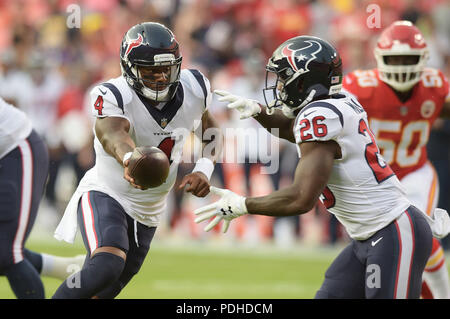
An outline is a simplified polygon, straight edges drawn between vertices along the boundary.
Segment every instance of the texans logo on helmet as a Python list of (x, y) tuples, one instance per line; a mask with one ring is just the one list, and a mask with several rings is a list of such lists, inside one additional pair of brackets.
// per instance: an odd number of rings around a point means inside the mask
[[(294, 71), (304, 73), (309, 72), (308, 65), (312, 60), (316, 59), (316, 54), (321, 51), (322, 47), (320, 43), (316, 41), (310, 40), (305, 42), (309, 43), (309, 46), (304, 47), (299, 49), (291, 49), (292, 43), (283, 48), (282, 53), (285, 57), (286, 56), (289, 63)], [(305, 50), (309, 48), (311, 50)]]
[(125, 53), (125, 56), (129, 56), (128, 55), (131, 51), (133, 48), (138, 47), (143, 44), (143, 38), (141, 34), (138, 34), (138, 38), (137, 39), (133, 39), (128, 45), (127, 49)]

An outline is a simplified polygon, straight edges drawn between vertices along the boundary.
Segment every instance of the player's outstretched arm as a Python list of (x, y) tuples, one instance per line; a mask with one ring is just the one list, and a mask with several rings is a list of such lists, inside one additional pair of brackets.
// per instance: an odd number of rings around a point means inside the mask
[(140, 189), (145, 189), (137, 184), (136, 186), (134, 179), (128, 174), (128, 165), (130, 156), (135, 147), (135, 144), (128, 133), (131, 125), (127, 119), (119, 117), (105, 117), (103, 118), (97, 118), (95, 124), (96, 135), (106, 152), (115, 158), (124, 168), (124, 178), (134, 187)]
[(196, 165), (191, 173), (184, 176), (180, 184), (179, 188), (182, 189), (187, 185), (186, 191), (189, 192), (198, 197), (203, 197), (210, 193), (210, 185), (209, 181), (213, 172), (215, 164), (222, 153), (223, 143), (223, 135), (215, 120), (208, 111), (205, 111), (202, 117), (202, 123), (201, 136), (198, 136), (202, 143), (202, 157), (197, 161)]
[(135, 143), (128, 134), (131, 125), (127, 119), (119, 117), (106, 117), (102, 118), (96, 118), (95, 127), (96, 134), (105, 151), (112, 156), (122, 165), (124, 155), (129, 152), (132, 152), (135, 147)]
[(287, 118), (280, 110), (275, 110), (274, 114), (269, 115), (265, 112), (265, 108), (256, 101), (235, 95), (223, 90), (214, 90), (214, 93), (219, 96), (218, 100), (222, 102), (228, 102), (227, 107), (240, 112), (240, 119), (244, 119), (252, 117), (256, 120), (267, 130), (271, 133), (273, 128), (279, 129), (277, 137), (285, 139), (291, 142), (295, 143), (295, 138), (292, 131), (294, 123), (294, 119)]
[(206, 110), (202, 117), (202, 136), (199, 136), (202, 142), (202, 152), (203, 156), (208, 158), (215, 164), (222, 154), (224, 141), (224, 137), (222, 131), (217, 123), (210, 113)]
[(338, 144), (333, 141), (328, 141), (324, 142), (311, 142), (301, 143), (300, 146), (302, 156), (298, 164), (295, 174), (293, 184), (285, 188), (262, 197), (251, 197), (246, 199), (246, 205), (249, 214), (253, 214), (273, 216), (282, 216), (297, 215), (309, 212), (317, 202), (319, 197), (326, 185), (332, 170), (334, 159), (337, 158), (340, 151)]
[(254, 117), (259, 123), (271, 133), (271, 128), (277, 128), (279, 133), (278, 137), (284, 139), (293, 143), (295, 143), (295, 138), (293, 132), (293, 128), (295, 119), (291, 119), (285, 116), (280, 110), (276, 109), (273, 114), (269, 115), (265, 112), (260, 113)]
[(309, 142), (301, 144), (302, 157), (297, 167), (293, 184), (290, 186), (275, 192), (267, 196), (246, 198), (234, 193), (229, 190), (211, 187), (211, 192), (219, 196), (219, 200), (211, 204), (198, 208), (194, 212), (197, 217), (195, 222), (199, 223), (214, 217), (214, 219), (204, 228), (207, 232), (223, 220), (222, 231), (226, 232), (232, 219), (249, 213), (254, 214), (272, 216), (286, 216), (303, 214), (309, 211), (313, 208), (326, 185), (332, 170), (334, 159), (340, 157), (340, 150), (338, 144), (333, 141), (327, 141), (325, 142)]

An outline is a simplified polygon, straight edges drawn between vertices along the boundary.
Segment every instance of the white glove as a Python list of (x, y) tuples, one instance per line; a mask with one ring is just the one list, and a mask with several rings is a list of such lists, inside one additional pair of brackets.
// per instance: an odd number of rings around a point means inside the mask
[(240, 119), (244, 119), (255, 116), (261, 112), (261, 107), (257, 101), (234, 95), (226, 91), (220, 90), (214, 90), (214, 93), (220, 96), (217, 101), (226, 102), (230, 103), (226, 106), (231, 109), (235, 109), (240, 112)]
[(194, 215), (202, 215), (195, 219), (196, 224), (215, 216), (215, 218), (203, 229), (207, 232), (215, 226), (222, 220), (224, 220), (222, 227), (222, 232), (225, 233), (228, 229), (231, 220), (248, 213), (245, 202), (246, 198), (242, 196), (240, 196), (229, 190), (217, 188), (211, 185), (210, 190), (211, 193), (221, 196), (219, 200), (214, 203), (199, 208), (194, 211)]

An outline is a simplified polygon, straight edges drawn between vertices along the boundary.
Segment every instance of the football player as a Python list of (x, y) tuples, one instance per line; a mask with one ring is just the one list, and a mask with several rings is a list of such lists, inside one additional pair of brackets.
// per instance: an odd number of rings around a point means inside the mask
[[(242, 197), (230, 191), (211, 187), (211, 191), (221, 196), (218, 201), (195, 210), (197, 223), (215, 217), (205, 228), (206, 232), (223, 220), (222, 230), (226, 232), (231, 220), (245, 214), (256, 214), (274, 216), (283, 216), (303, 214), (311, 210), (321, 195), (324, 204), (344, 226), (352, 240), (334, 261), (325, 274), (325, 279), (315, 298), (418, 298), (420, 294), (422, 274), (432, 246), (432, 232), (442, 237), (448, 233), (449, 227), (442, 228), (444, 222), (450, 222), (446, 212), (441, 210), (436, 215), (436, 220), (429, 218), (412, 205), (405, 195), (398, 179), (390, 167), (381, 157), (374, 137), (368, 126), (367, 114), (357, 100), (348, 93), (340, 93), (342, 80), (342, 68), (340, 56), (333, 46), (321, 39), (309, 36), (300, 36), (287, 40), (276, 49), (267, 64), (265, 97), (268, 111), (273, 115), (268, 115), (258, 103), (223, 91), (216, 92), (222, 96), (220, 100), (229, 102), (228, 107), (241, 111), (241, 118), (252, 116), (266, 128), (279, 128), (279, 136), (296, 144), (300, 157), (292, 185), (263, 197)], [(274, 106), (282, 109), (274, 112)]]
[[(209, 128), (217, 127), (207, 110), (212, 98), (209, 81), (196, 69), (181, 69), (182, 58), (177, 40), (171, 30), (159, 23), (145, 22), (134, 26), (128, 30), (123, 39), (120, 52), (122, 75), (94, 87), (91, 92), (91, 108), (96, 120), (94, 126), (94, 145), (96, 157), (95, 166), (86, 173), (68, 204), (64, 215), (55, 233), (56, 238), (73, 242), (78, 223), (87, 251), (87, 260), (83, 269), (60, 286), (54, 294), (53, 298), (114, 298), (139, 270), (147, 254), (161, 215), (165, 211), (168, 194), (174, 184), (184, 143), (189, 136), (176, 131), (198, 132), (200, 124), (203, 132)], [(134, 148), (140, 146), (156, 146), (165, 152), (171, 163), (169, 177), (161, 186), (147, 189), (135, 183), (128, 170), (129, 158)], [(209, 193), (209, 182), (217, 153), (199, 158), (192, 172), (183, 178), (180, 187), (193, 194), (202, 198)], [(72, 288), (69, 280), (81, 279), (79, 287)]]
[[(438, 202), (439, 192), (438, 178), (432, 164), (428, 161), (426, 147), (433, 123), (439, 116), (450, 117), (450, 95), (448, 81), (440, 70), (425, 67), (428, 54), (427, 44), (421, 32), (409, 21), (397, 21), (383, 31), (374, 50), (377, 65), (377, 69), (353, 71), (344, 78), (343, 87), (356, 96), (367, 112), (370, 127), (377, 141), (382, 155), (401, 181), (412, 204), (431, 217)], [(424, 273), (424, 292), (428, 291), (428, 286), (434, 298), (450, 298), (450, 288), (447, 268), (442, 247), (437, 239), (433, 239), (433, 248)], [(430, 294), (423, 294), (423, 298), (430, 298)]]
[(25, 113), (13, 106), (0, 99), (0, 230), (1, 237), (0, 246), (0, 274), (6, 276), (13, 291), (17, 298), (45, 298), (44, 288), (39, 275), (65, 279), (70, 273), (67, 268), (72, 265), (81, 267), (84, 261), (84, 256), (69, 257), (67, 258), (38, 253), (25, 248), (25, 244), (34, 224), (43, 193), (48, 171), (48, 155), (47, 148), (42, 140), (32, 127), (31, 122)]

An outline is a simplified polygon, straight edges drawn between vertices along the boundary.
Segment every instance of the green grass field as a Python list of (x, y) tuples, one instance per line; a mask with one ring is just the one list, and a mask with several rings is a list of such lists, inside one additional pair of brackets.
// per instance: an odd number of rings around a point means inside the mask
[[(226, 246), (208, 243), (165, 243), (163, 239), (155, 238), (147, 258), (141, 270), (117, 298), (155, 299), (226, 299), (235, 298), (264, 299), (292, 299), (313, 298), (322, 281), (326, 269), (341, 249), (309, 248), (298, 248), (287, 250), (265, 245), (261, 247), (247, 247), (238, 243)], [(27, 248), (37, 251), (63, 256), (70, 256), (86, 252), (79, 242), (73, 245), (58, 242), (54, 240), (28, 240)], [(50, 298), (60, 284), (60, 280), (43, 277), (43, 281), (46, 289), (46, 297)], [(0, 299), (15, 298), (5, 277), (0, 277)]]

